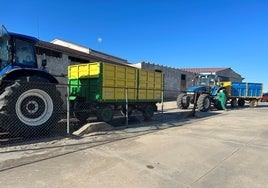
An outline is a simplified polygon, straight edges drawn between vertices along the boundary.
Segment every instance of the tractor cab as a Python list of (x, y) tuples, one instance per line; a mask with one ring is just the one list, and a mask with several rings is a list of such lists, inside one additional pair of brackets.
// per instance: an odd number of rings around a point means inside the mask
[(198, 86), (202, 86), (205, 87), (205, 91), (208, 92), (212, 91), (210, 90), (217, 84), (215, 84), (217, 79), (217, 75), (213, 74), (200, 74), (198, 78), (198, 82), (197, 84)]
[(197, 80), (194, 84), (194, 86), (188, 88), (187, 91), (188, 92), (194, 92), (205, 93), (209, 93), (216, 84), (216, 83), (218, 80), (218, 76), (214, 74), (201, 74), (199, 75), (198, 75), (196, 80)]
[(34, 46), (37, 41), (37, 39), (36, 38), (14, 33), (9, 33), (3, 25), (1, 25), (0, 28), (0, 76), (1, 76), (6, 72), (12, 69), (21, 68), (37, 68), (37, 61), (35, 53), (35, 46)]

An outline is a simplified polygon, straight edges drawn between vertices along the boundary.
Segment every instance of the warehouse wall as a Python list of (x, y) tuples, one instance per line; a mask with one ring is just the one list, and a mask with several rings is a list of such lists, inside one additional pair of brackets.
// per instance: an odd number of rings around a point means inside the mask
[(56, 77), (60, 84), (59, 83), (58, 89), (61, 93), (62, 98), (64, 102), (63, 106), (65, 110), (67, 108), (66, 105), (67, 88), (66, 84), (68, 83), (67, 72), (67, 68), (69, 64), (71, 64), (73, 63), (69, 60), (68, 55), (64, 54), (63, 53), (61, 57), (57, 57), (42, 55), (37, 55), (38, 66), (41, 67), (42, 61), (42, 60), (46, 59), (47, 60), (47, 64), (46, 69), (49, 73)]
[[(179, 92), (181, 91), (185, 91), (187, 87), (192, 86), (194, 77), (194, 73), (187, 72), (182, 70), (165, 66), (148, 63), (142, 62), (141, 63), (133, 64), (134, 67), (149, 70), (155, 71), (156, 70), (161, 70), (164, 74), (164, 98), (167, 100), (172, 100), (176, 99)], [(182, 78), (186, 78), (184, 82)], [(186, 76), (181, 76), (184, 75)]]
[(69, 56), (65, 54), (62, 54), (61, 57), (55, 57), (43, 55), (37, 55), (38, 66), (41, 67), (42, 60), (45, 59), (47, 60), (47, 64), (46, 69), (49, 73), (56, 77), (60, 84), (67, 84), (68, 80), (68, 66), (73, 64), (77, 64), (81, 62), (76, 62), (72, 61), (68, 58)]
[(38, 64), (40, 68), (41, 66), (42, 60), (45, 59), (47, 60), (47, 64), (46, 69), (48, 72), (56, 77), (60, 83), (67, 84), (67, 68), (70, 63), (70, 60), (69, 60), (67, 55), (63, 53), (61, 58), (49, 56), (42, 55), (38, 55), (37, 58)]

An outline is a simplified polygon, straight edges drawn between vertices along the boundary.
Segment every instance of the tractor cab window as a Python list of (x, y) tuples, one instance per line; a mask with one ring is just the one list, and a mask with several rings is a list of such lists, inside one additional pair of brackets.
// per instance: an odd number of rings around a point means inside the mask
[(5, 26), (1, 26), (0, 33), (0, 69), (1, 69), (7, 66), (9, 63), (11, 59), (11, 53), (10, 49), (11, 49), (9, 44), (10, 38), (10, 37), (7, 31), (4, 27)]
[(216, 80), (215, 81), (216, 77), (215, 75), (200, 75), (198, 81), (198, 85), (201, 85), (207, 87), (209, 90), (213, 88), (215, 84)]
[(214, 76), (210, 78), (209, 83), (210, 88), (214, 87), (215, 83), (215, 77)]
[(36, 63), (36, 60), (34, 51), (34, 47), (32, 43), (18, 39), (15, 39), (15, 63), (21, 66), (30, 67), (35, 67)]
[(208, 77), (206, 76), (200, 76), (198, 81), (198, 85), (202, 85), (207, 86), (208, 84)]
[(9, 54), (10, 54), (9, 52), (7, 43), (1, 41), (0, 48), (0, 69), (2, 69), (2, 68), (7, 66), (9, 61)]

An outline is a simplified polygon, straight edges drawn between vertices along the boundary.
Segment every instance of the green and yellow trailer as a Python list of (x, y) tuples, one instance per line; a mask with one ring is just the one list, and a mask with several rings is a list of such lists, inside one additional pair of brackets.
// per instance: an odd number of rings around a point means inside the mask
[(120, 110), (125, 115), (130, 115), (133, 110), (138, 110), (142, 112), (145, 119), (150, 119), (157, 110), (156, 104), (162, 102), (163, 94), (163, 88), (164, 78), (163, 73), (155, 71), (151, 71), (140, 69), (125, 65), (112, 64), (103, 62), (94, 62), (92, 63), (80, 64), (68, 66), (69, 97), (71, 109), (76, 118), (83, 122), (87, 120), (91, 114), (96, 115), (98, 121), (108, 122), (112, 120), (115, 111)]

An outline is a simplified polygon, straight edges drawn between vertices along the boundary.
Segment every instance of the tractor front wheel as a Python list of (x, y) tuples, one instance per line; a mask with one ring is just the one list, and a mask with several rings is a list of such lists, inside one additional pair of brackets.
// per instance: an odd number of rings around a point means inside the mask
[(207, 94), (204, 94), (200, 95), (197, 101), (197, 106), (198, 110), (202, 112), (206, 112), (209, 111), (211, 103), (210, 98), (211, 97)]

